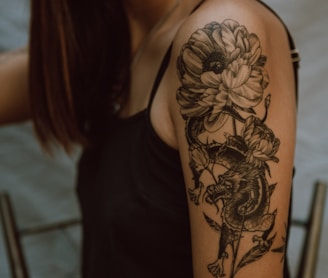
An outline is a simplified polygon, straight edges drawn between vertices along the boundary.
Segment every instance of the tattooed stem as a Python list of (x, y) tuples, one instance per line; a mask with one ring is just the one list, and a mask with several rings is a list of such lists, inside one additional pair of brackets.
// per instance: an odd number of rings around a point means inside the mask
[(234, 136), (237, 136), (236, 119), (233, 117), (232, 118), (232, 122), (233, 128)]
[(232, 260), (232, 267), (231, 276), (229, 277), (233, 278), (235, 274), (237, 271), (237, 269), (235, 269), (236, 258), (237, 256), (240, 244), (242, 232), (243, 230), (245, 218), (245, 215), (243, 215), (241, 226), (239, 233), (237, 242), (236, 247), (234, 251), (233, 257)]
[(217, 183), (218, 185), (218, 182), (214, 174), (214, 164), (212, 164), (212, 166), (211, 170), (208, 166), (206, 169), (210, 174), (212, 177), (216, 185)]

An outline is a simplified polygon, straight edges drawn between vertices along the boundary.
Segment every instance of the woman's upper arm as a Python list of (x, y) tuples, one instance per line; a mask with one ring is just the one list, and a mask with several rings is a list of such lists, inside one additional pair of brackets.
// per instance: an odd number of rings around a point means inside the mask
[[(284, 28), (274, 16), (257, 3), (237, 7), (233, 4), (222, 7), (216, 13), (214, 1), (210, 1), (208, 5), (200, 8), (182, 28), (176, 38), (172, 57), (176, 65), (176, 77), (178, 87), (171, 106), (184, 172), (190, 212), (194, 270), (194, 278), (217, 277), (282, 277), (287, 228), (295, 139), (295, 86), (287, 37)], [(243, 1), (231, 1), (235, 4)], [(257, 16), (260, 11), (263, 15)]]
[(16, 122), (28, 119), (30, 117), (30, 113), (28, 91), (28, 55), (26, 49), (19, 50), (13, 51), (0, 54), (0, 124), (4, 124)]

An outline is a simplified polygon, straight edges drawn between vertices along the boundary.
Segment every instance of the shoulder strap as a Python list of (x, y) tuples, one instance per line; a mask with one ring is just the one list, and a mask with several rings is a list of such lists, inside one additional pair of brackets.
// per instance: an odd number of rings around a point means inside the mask
[[(170, 59), (173, 44), (172, 42), (166, 53), (163, 59), (159, 70), (152, 88), (150, 97), (147, 109), (150, 110), (152, 103), (157, 91), (164, 74), (168, 66)], [(191, 14), (197, 10), (205, 0), (201, 0), (191, 12), (190, 14)]]
[(171, 44), (166, 53), (161, 63), (161, 64), (160, 68), (158, 72), (152, 88), (148, 105), (147, 109), (149, 111), (159, 86), (165, 72), (168, 66), (170, 59), (171, 55), (172, 47), (173, 44)]

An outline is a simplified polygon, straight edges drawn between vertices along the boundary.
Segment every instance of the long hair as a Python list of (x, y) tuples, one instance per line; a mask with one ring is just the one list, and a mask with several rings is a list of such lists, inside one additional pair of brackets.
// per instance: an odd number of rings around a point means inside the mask
[(38, 138), (45, 149), (50, 150), (53, 143), (61, 144), (68, 152), (75, 143), (86, 145), (92, 140), (94, 134), (101, 129), (101, 122), (110, 108), (111, 103), (117, 99), (124, 99), (125, 95), (129, 88), (130, 42), (129, 27), (121, 0), (98, 0), (94, 1), (80, 0), (31, 0), (31, 11), (30, 39), (29, 54), (29, 87), (31, 108), (34, 125)]

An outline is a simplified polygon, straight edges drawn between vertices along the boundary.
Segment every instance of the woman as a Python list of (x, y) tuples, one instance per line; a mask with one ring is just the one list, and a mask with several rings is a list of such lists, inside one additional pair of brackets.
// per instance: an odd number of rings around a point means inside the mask
[(69, 152), (74, 144), (80, 144), (85, 148), (80, 161), (77, 187), (83, 218), (83, 277), (287, 277), (284, 261), (295, 139), (296, 89), (291, 54), (291, 46), (284, 26), (268, 8), (256, 0), (157, 0), (98, 1), (92, 4), (88, 1), (49, 1), (33, 0), (32, 5), (31, 40), (28, 54), (13, 54), (1, 64), (0, 122), (11, 122), (32, 117), (40, 142), (49, 151), (53, 143), (60, 144)]

